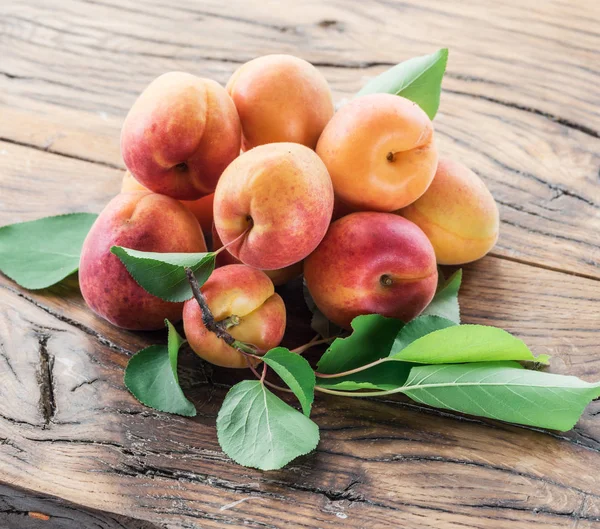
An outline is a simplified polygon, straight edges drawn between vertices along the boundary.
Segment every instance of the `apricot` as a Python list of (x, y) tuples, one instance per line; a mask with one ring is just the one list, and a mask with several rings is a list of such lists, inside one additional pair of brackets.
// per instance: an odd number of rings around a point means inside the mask
[(228, 246), (228, 251), (243, 263), (262, 270), (274, 270), (289, 266), (302, 260), (315, 249), (326, 233), (332, 215), (333, 205), (333, 188), (326, 168), (315, 152), (300, 144), (288, 143), (276, 143), (256, 147), (237, 158), (223, 173), (215, 191), (214, 210), (215, 227), (221, 241)]
[(336, 196), (349, 207), (358, 210), (392, 212), (413, 202), (425, 192), (434, 177), (438, 158), (437, 150), (433, 141), (434, 133), (431, 121), (425, 112), (416, 104), (402, 97), (389, 94), (372, 94), (359, 97), (342, 107), (326, 126), (317, 144), (316, 151), (326, 165), (332, 180)]
[(331, 92), (327, 82), (320, 72), (308, 62), (290, 55), (276, 54), (257, 58), (246, 63), (236, 70), (227, 84), (227, 89), (235, 104), (241, 120), (243, 133), (242, 148), (248, 150), (259, 145), (278, 142), (289, 142), (300, 143), (314, 150), (321, 132), (334, 113), (334, 107)]
[[(269, 277), (275, 286), (280, 286), (296, 278), (302, 274), (303, 262), (301, 261), (284, 268), (273, 270), (264, 270), (265, 274)], [(241, 262), (230, 253), (227, 249), (223, 249), (216, 257), (216, 266), (220, 267), (233, 264), (241, 264)], [(213, 225), (212, 234), (213, 251), (219, 250), (223, 245)]]
[(121, 150), (126, 166), (140, 183), (152, 191), (183, 200), (195, 200), (212, 193), (222, 172), (239, 153), (241, 141), (241, 127), (235, 106), (225, 89), (214, 81), (181, 72), (171, 72), (159, 76), (143, 91), (130, 110), (124, 122), (121, 134)]
[[(280, 343), (285, 331), (286, 319), (285, 305), (282, 299), (274, 290), (273, 282), (261, 271), (244, 265), (236, 265), (223, 266), (215, 270), (201, 289), (208, 306), (214, 317), (236, 340), (255, 346), (263, 354)], [(246, 357), (236, 349), (229, 345), (204, 325), (202, 310), (194, 298), (185, 302), (183, 313), (184, 331), (191, 348), (203, 359), (221, 367), (240, 368), (247, 367)]]
[(439, 264), (448, 265), (459, 265), (479, 259), (489, 252), (496, 243), (499, 232), (499, 214), (497, 204), (483, 181), (472, 171), (461, 163), (447, 158), (441, 158), (433, 181), (428, 190), (417, 201), (400, 211), (401, 215), (415, 223), (425, 232), (432, 244)]
[[(214, 193), (196, 200), (190, 201), (182, 200), (181, 203), (187, 207), (192, 212), (199, 222), (204, 234), (210, 234), (212, 229), (213, 219), (213, 207)], [(129, 171), (126, 171), (123, 178), (121, 192), (137, 191), (144, 190), (149, 190), (136, 180)]]
[(164, 318), (174, 321), (181, 319), (183, 303), (170, 303), (148, 293), (136, 283), (118, 257), (109, 252), (113, 244), (141, 251), (164, 252), (206, 252), (205, 240), (197, 220), (179, 201), (166, 196), (144, 191), (134, 191), (118, 195), (110, 201), (94, 223), (84, 242), (80, 259), (79, 274), (80, 289), (87, 304), (95, 313), (118, 327), (134, 330), (148, 330), (164, 328)]
[(329, 320), (349, 330), (352, 319), (358, 315), (375, 313), (407, 322), (420, 314), (434, 296), (437, 284), (437, 269), (433, 247), (423, 232), (413, 223), (395, 214), (375, 212), (358, 212), (346, 216), (334, 222), (318, 248), (305, 260), (304, 273), (307, 286), (317, 306)]

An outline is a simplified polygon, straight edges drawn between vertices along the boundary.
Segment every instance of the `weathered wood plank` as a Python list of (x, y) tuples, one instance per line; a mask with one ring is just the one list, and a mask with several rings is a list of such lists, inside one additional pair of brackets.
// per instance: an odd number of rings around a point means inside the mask
[[(32, 97), (59, 98), (59, 91), (47, 93), (53, 82), (64, 92), (59, 102), (65, 106), (80, 105), (82, 101), (78, 88), (81, 82), (92, 97), (109, 89), (117, 106), (121, 89), (141, 73), (151, 76), (153, 67), (184, 67), (207, 61), (206, 69), (213, 75), (227, 64), (236, 64), (266, 52), (301, 53), (317, 64), (339, 66), (346, 69), (373, 68), (372, 74), (383, 66), (397, 62), (399, 53), (408, 56), (424, 53), (428, 49), (445, 46), (452, 48), (454, 65), (448, 88), (484, 95), (500, 101), (574, 122), (597, 136), (600, 128), (599, 96), (596, 91), (600, 34), (592, 24), (600, 20), (600, 7), (592, 0), (581, 1), (575, 6), (567, 0), (549, 0), (539, 7), (514, 0), (492, 7), (486, 2), (472, 0), (454, 4), (441, 5), (433, 0), (418, 2), (381, 1), (364, 5), (358, 2), (329, 5), (314, 1), (299, 4), (291, 1), (278, 3), (279, 10), (267, 4), (234, 1), (226, 4), (211, 0), (199, 5), (193, 2), (179, 2), (173, 5), (149, 0), (141, 6), (132, 0), (107, 0), (65, 1), (51, 7), (42, 2), (32, 0), (8, 6), (3, 15), (7, 44), (13, 48), (4, 63), (5, 74), (24, 79)], [(52, 53), (51, 63), (33, 54), (40, 45)], [(69, 70), (67, 61), (75, 60), (81, 66), (76, 79)], [(58, 77), (66, 70), (71, 76), (70, 80)], [(21, 68), (23, 57), (28, 62), (28, 69)], [(65, 98), (70, 91), (74, 98)]]
[[(600, 224), (600, 94), (597, 90), (600, 6), (592, 1), (549, 0), (542, 6), (511, 0), (492, 6), (479, 0), (464, 0), (458, 4), (434, 2), (309, 3), (215, 3), (96, 0), (69, 0), (50, 5), (30, 0), (6, 5), (0, 18), (0, 225), (68, 211), (99, 211), (119, 189), (122, 170), (118, 141), (120, 124), (133, 99), (149, 80), (163, 71), (180, 68), (224, 82), (239, 63), (263, 53), (288, 52), (315, 62), (329, 79), (338, 100), (353, 94), (366, 79), (399, 60), (444, 46), (451, 47), (451, 61), (436, 127), (441, 150), (459, 156), (485, 179), (501, 205), (502, 235), (494, 255), (467, 267), (461, 301), (465, 321), (502, 326), (524, 339), (536, 353), (552, 354), (551, 370), (599, 380)], [(124, 388), (121, 374), (130, 354), (149, 344), (164, 340), (164, 333), (129, 333), (114, 328), (86, 310), (74, 277), (51, 289), (28, 293), (0, 276), (0, 480), (75, 502), (59, 527), (103, 526), (191, 528), (206, 527), (286, 527), (461, 528), (600, 527), (600, 486), (594, 469), (600, 468), (600, 401), (594, 401), (572, 433), (544, 432), (441, 412), (410, 403), (406, 398), (361, 400), (318, 397), (313, 413), (323, 432), (318, 450), (281, 471), (262, 473), (234, 465), (219, 449), (214, 428), (217, 410), (228, 387), (246, 374), (208, 367), (188, 351), (183, 352), (180, 378), (200, 414), (192, 420), (155, 412), (138, 404)], [(282, 290), (291, 317), (287, 344), (298, 345), (311, 337), (298, 283)], [(0, 488), (0, 521), (27, 528), (56, 523), (59, 511), (48, 521), (25, 518), (30, 503)], [(80, 513), (80, 506), (150, 521), (151, 525), (106, 514)], [(69, 508), (38, 497), (40, 511)]]
[[(549, 1), (548, 12), (525, 9), (516, 2), (496, 7), (493, 18), (483, 3), (473, 2), (456, 14), (456, 7), (422, 3), (379, 3), (365, 9), (355, 2), (342, 9), (312, 4), (307, 8), (290, 5), (279, 14), (254, 3), (243, 8), (243, 17), (236, 2), (225, 6), (184, 4), (170, 7), (152, 3), (140, 8), (134, 4), (106, 0), (89, 2), (66, 2), (57, 7), (60, 16), (49, 16), (48, 8), (35, 1), (11, 7), (4, 16), (8, 31), (5, 67), (9, 76), (0, 76), (0, 111), (7, 116), (0, 126), (0, 137), (80, 158), (94, 160), (113, 166), (122, 166), (117, 143), (120, 123), (136, 95), (157, 74), (170, 69), (184, 69), (225, 82), (239, 63), (253, 56), (274, 51), (294, 52), (320, 65), (339, 99), (353, 94), (367, 78), (397, 60), (422, 52), (443, 41), (453, 49), (440, 114), (436, 121), (441, 151), (460, 157), (484, 177), (501, 204), (502, 234), (496, 254), (600, 279), (600, 249), (595, 233), (600, 229), (599, 150), (596, 92), (598, 34), (582, 30), (586, 21), (565, 3)], [(38, 58), (51, 44), (53, 56), (52, 66)], [(590, 18), (599, 11), (594, 3), (586, 3)], [(506, 42), (505, 28), (511, 27), (511, 42)], [(232, 36), (223, 45), (223, 34)], [(273, 49), (275, 37), (280, 43)]]
[[(215, 416), (231, 375), (223, 370), (206, 371), (197, 357), (184, 353), (182, 369), (190, 397), (198, 405), (199, 415), (191, 420), (151, 411), (138, 404), (122, 386), (122, 372), (128, 354), (104, 345), (106, 341), (56, 317), (10, 290), (4, 289), (0, 298), (1, 334), (11, 368), (1, 376), (10, 383), (0, 385), (0, 461), (4, 480), (40, 492), (52, 493), (77, 504), (182, 527), (262, 526), (271, 527), (336, 527), (342, 522), (355, 527), (396, 527), (400, 520), (411, 527), (468, 526), (500, 527), (510, 522), (516, 527), (546, 526), (569, 527), (577, 520), (581, 527), (593, 527), (600, 519), (600, 489), (595, 474), (588, 472), (600, 464), (599, 437), (593, 428), (583, 437), (549, 434), (538, 431), (442, 413), (411, 404), (402, 399), (386, 401), (318, 398), (313, 417), (323, 427), (322, 440), (316, 453), (299, 459), (286, 470), (262, 473), (236, 466), (220, 453), (214, 429)], [(45, 384), (50, 384), (53, 403), (47, 413)]]
[(159, 529), (156, 525), (147, 522), (101, 512), (84, 509), (59, 499), (5, 486), (0, 483), (0, 527), (10, 529), (70, 529), (94, 528), (101, 529)]

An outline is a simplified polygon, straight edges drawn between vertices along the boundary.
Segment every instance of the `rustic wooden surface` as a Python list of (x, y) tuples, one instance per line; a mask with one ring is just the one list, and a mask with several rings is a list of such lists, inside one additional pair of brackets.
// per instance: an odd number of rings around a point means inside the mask
[[(492, 255), (466, 268), (461, 300), (465, 321), (500, 325), (526, 340), (536, 353), (553, 354), (551, 370), (600, 380), (600, 5), (594, 0), (488, 1), (262, 2), (79, 0), (52, 2), (30, 0), (4, 3), (0, 15), (0, 225), (67, 211), (98, 211), (118, 191), (123, 167), (118, 146), (119, 127), (134, 98), (153, 77), (177, 68), (225, 82), (236, 66), (255, 56), (275, 52), (294, 53), (320, 66), (339, 100), (353, 94), (369, 77), (406, 58), (449, 46), (450, 60), (436, 129), (440, 150), (460, 157), (485, 179), (501, 206), (502, 236)], [(238, 375), (205, 365), (189, 353), (182, 355), (182, 380), (200, 413), (192, 420), (155, 412), (139, 405), (123, 387), (121, 374), (130, 354), (165, 337), (162, 333), (125, 333), (94, 317), (84, 306), (74, 277), (46, 291), (28, 292), (0, 276), (0, 528), (153, 528), (281, 527), (460, 528), (600, 527), (600, 402), (593, 402), (570, 433), (546, 432), (444, 413), (398, 399), (355, 400), (318, 397), (314, 410), (323, 438), (316, 452), (277, 472), (259, 472), (234, 465), (219, 449), (214, 427), (220, 401)], [(297, 284), (284, 289), (294, 330), (287, 343), (297, 342), (310, 331)], [(30, 511), (49, 515), (48, 521), (29, 516)]]

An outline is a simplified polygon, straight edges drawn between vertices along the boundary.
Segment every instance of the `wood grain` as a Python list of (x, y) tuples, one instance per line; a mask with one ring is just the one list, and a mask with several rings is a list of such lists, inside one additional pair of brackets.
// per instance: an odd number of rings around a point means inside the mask
[[(374, 2), (367, 11), (355, 2), (344, 2), (344, 8), (311, 3), (302, 8), (290, 2), (277, 11), (256, 3), (202, 4), (179, 2), (174, 7), (147, 1), (142, 9), (133, 2), (71, 0), (50, 8), (36, 0), (10, 6), (0, 17), (7, 30), (0, 45), (7, 47), (0, 77), (0, 110), (7, 117), (0, 122), (0, 138), (115, 167), (123, 167), (117, 143), (121, 122), (136, 96), (153, 77), (167, 70), (180, 69), (226, 81), (236, 66), (257, 55), (277, 51), (297, 54), (317, 64), (329, 80), (338, 100), (352, 95), (369, 78), (397, 61), (447, 45), (452, 51), (436, 128), (441, 151), (462, 159), (486, 180), (501, 207), (502, 231), (495, 255), (600, 279), (600, 246), (596, 235), (600, 228), (600, 118), (596, 82), (599, 71), (600, 34), (585, 28), (579, 10), (591, 19), (600, 17), (600, 9), (591, 1), (574, 11), (568, 2), (548, 1), (544, 11), (524, 9), (516, 0), (491, 9), (482, 2), (466, 2), (463, 9), (434, 3)], [(51, 61), (39, 60), (51, 51)], [(510, 27), (510, 42), (506, 42), (506, 30)]]
[(0, 484), (0, 527), (11, 529), (41, 529), (80, 529), (84, 528), (107, 529), (159, 529), (156, 525), (146, 522), (125, 517), (82, 508), (59, 499), (5, 486)]
[[(415, 527), (432, 527), (436, 520), (443, 520), (451, 527), (486, 520), (486, 527), (501, 527), (509, 521), (517, 527), (543, 526), (570, 527), (576, 519), (582, 527), (593, 527), (600, 517), (600, 489), (595, 475), (587, 471), (600, 465), (600, 434), (593, 418), (572, 434), (553, 434), (438, 412), (402, 400), (353, 400), (318, 397), (313, 417), (322, 426), (322, 439), (317, 452), (296, 461), (286, 470), (262, 473), (237, 466), (220, 453), (214, 427), (216, 413), (233, 375), (220, 369), (211, 370), (192, 354), (183, 354), (182, 379), (200, 414), (192, 420), (157, 413), (138, 404), (122, 386), (122, 371), (129, 353), (96, 331), (90, 334), (83, 323), (68, 322), (44, 295), (30, 301), (5, 284), (0, 307), (6, 382), (0, 390), (0, 461), (4, 481), (38, 491), (50, 492), (74, 503), (180, 527), (262, 526), (273, 527), (336, 527), (342, 519), (353, 527), (396, 527), (399, 519)], [(587, 413), (595, 414), (597, 406), (591, 406)]]
[[(127, 109), (146, 84), (163, 71), (180, 69), (225, 82), (238, 65), (255, 56), (275, 52), (293, 53), (314, 62), (327, 77), (339, 102), (352, 95), (369, 78), (402, 59), (450, 46), (450, 61), (436, 127), (439, 149), (462, 159), (484, 178), (501, 206), (502, 235), (493, 255), (466, 267), (460, 299), (464, 321), (501, 326), (525, 340), (536, 354), (552, 354), (551, 371), (600, 380), (600, 241), (600, 93), (597, 89), (600, 48), (600, 5), (591, 1), (548, 0), (544, 2), (462, 0), (457, 3), (425, 1), (327, 2), (159, 2), (155, 0), (64, 0), (50, 4), (28, 0), (3, 6), (0, 19), (0, 225), (70, 211), (98, 211), (118, 192), (123, 168), (119, 150), (119, 130)], [(323, 437), (317, 450), (278, 472), (259, 472), (236, 465), (220, 451), (215, 432), (216, 414), (228, 387), (248, 374), (210, 367), (186, 349), (181, 354), (180, 381), (199, 410), (194, 420), (171, 416), (143, 407), (123, 388), (123, 369), (133, 352), (166, 339), (164, 332), (138, 333), (122, 331), (97, 318), (84, 305), (74, 276), (52, 288), (31, 293), (0, 276), (0, 527), (124, 527), (128, 529), (253, 527), (386, 528), (600, 528), (600, 400), (592, 403), (571, 433), (547, 432), (434, 410), (403, 399), (347, 399), (318, 396), (313, 412)], [(279, 289), (288, 307), (289, 325), (284, 344), (295, 347), (312, 337), (299, 282)], [(52, 514), (49, 520), (31, 518), (29, 512)]]

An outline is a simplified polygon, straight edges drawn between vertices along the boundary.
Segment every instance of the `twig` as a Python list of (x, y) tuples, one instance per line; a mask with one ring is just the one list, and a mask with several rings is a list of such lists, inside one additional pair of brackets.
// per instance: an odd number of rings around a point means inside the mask
[(203, 295), (200, 290), (200, 287), (196, 279), (192, 270), (186, 266), (185, 271), (194, 297), (200, 307), (202, 316), (202, 320), (206, 328), (210, 331), (214, 333), (220, 338), (224, 340), (230, 346), (236, 342), (235, 338), (224, 329), (215, 319)]

